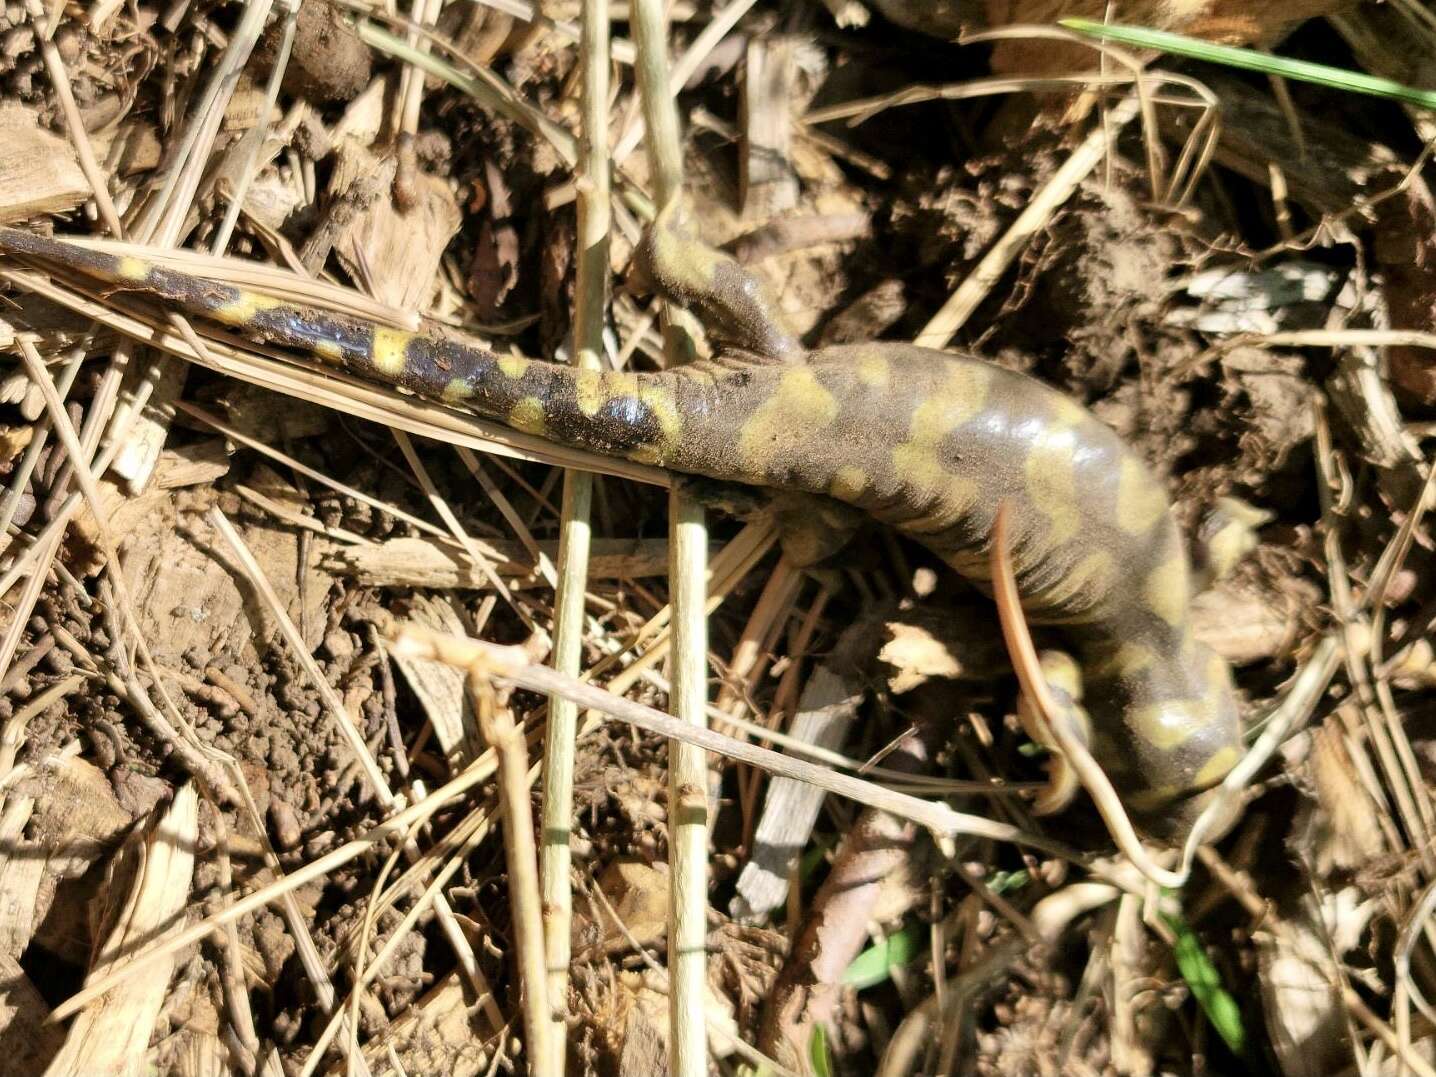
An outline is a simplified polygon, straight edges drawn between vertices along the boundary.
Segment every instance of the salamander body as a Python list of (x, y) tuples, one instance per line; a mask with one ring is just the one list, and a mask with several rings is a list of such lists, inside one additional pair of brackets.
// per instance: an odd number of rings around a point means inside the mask
[[(817, 513), (797, 514), (839, 533), (856, 510), (913, 538), (980, 587), (987, 580), (990, 540), (998, 504), (1009, 504), (1013, 567), (1029, 619), (1062, 626), (1080, 658), (1097, 753), (1127, 802), (1154, 832), (1181, 831), (1208, 788), (1219, 781), (1240, 755), (1240, 734), (1228, 669), (1190, 633), (1188, 561), (1162, 486), (1130, 448), (1081, 406), (1033, 379), (960, 355), (889, 343), (802, 350), (773, 315), (755, 279), (729, 259), (685, 238), (662, 218), (641, 249), (640, 264), (660, 293), (695, 308), (716, 346), (715, 358), (656, 373), (597, 372), (502, 356), (434, 336), (397, 331), (297, 307), (222, 284), (31, 234), (0, 228), (0, 253), (18, 254), (164, 300), (188, 312), (322, 357), (391, 384), (462, 406), (526, 432), (601, 454), (637, 460), (680, 472), (816, 498)], [(812, 561), (841, 543), (818, 537), (808, 543)]]

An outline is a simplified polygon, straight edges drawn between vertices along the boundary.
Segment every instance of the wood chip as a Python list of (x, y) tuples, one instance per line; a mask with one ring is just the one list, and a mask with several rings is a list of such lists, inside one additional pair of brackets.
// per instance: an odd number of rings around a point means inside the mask
[[(106, 893), (108, 904), (101, 921), (108, 936), (91, 968), (91, 976), (104, 975), (124, 966), (126, 954), (182, 928), (193, 873), (194, 851), (198, 843), (198, 794), (190, 782), (179, 790), (174, 801), (153, 826), (130, 841), (115, 859)], [(146, 973), (109, 992), (78, 1014), (69, 1028), (64, 1046), (45, 1072), (48, 1077), (83, 1073), (138, 1077), (148, 1071), (148, 1048), (175, 963), (173, 956), (151, 966)]]
[[(484, 750), (484, 742), (464, 686), (463, 670), (438, 662), (396, 655), (393, 660), (411, 686), (434, 730), (434, 734), (453, 773), (457, 773)], [(465, 635), (467, 631), (464, 622), (450, 605), (440, 597), (416, 595), (406, 617), (442, 633)]]
[[(402, 1072), (412, 1074), (441, 1074), (445, 1077), (478, 1077), (488, 1068), (489, 1056), (470, 1017), (473, 1000), (457, 971), (451, 972), (400, 1017), (389, 1024), (380, 1036), (365, 1045), (364, 1055), (373, 1067), (385, 1066), (375, 1072)], [(341, 1059), (325, 1072), (331, 1077), (346, 1073), (345, 1064)], [(392, 1051), (403, 1067), (402, 1071), (389, 1068)]]
[(17, 223), (32, 217), (71, 210), (90, 197), (91, 190), (66, 140), (38, 126), (38, 113), (30, 107), (7, 102), (0, 105), (0, 224)]
[[(453, 548), (422, 538), (402, 538), (372, 545), (335, 548), (323, 565), (337, 575), (353, 578), (367, 586), (445, 589), (487, 589), (491, 582)], [(667, 570), (667, 541), (663, 539), (640, 540), (600, 539), (593, 542), (593, 553), (588, 572), (590, 579), (632, 579), (664, 575)], [(480, 554), (491, 561), (510, 587), (547, 586), (537, 574), (531, 553), (519, 541), (471, 539)], [(557, 542), (538, 542), (539, 549), (552, 560), (557, 558)]]
[(41, 1073), (63, 1043), (64, 1031), (62, 1026), (47, 1023), (51, 1010), (14, 957), (0, 954), (0, 1029), (4, 1030), (5, 1053), (0, 1065), (0, 1073), (17, 1076)]
[[(736, 919), (763, 918), (785, 903), (792, 866), (807, 846), (825, 794), (823, 790), (792, 779), (776, 778), (770, 784), (755, 834), (753, 855), (740, 874), (730, 912)], [(857, 716), (862, 697), (862, 688), (848, 683), (837, 671), (826, 664), (817, 667), (805, 687), (789, 732), (794, 738), (826, 748), (840, 748)]]

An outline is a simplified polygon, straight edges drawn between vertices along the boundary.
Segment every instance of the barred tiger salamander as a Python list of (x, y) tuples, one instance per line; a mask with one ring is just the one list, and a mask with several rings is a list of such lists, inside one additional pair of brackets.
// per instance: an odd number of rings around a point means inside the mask
[(599, 372), (499, 355), (432, 335), (399, 331), (297, 307), (235, 287), (19, 231), (0, 229), (0, 251), (99, 279), (115, 290), (133, 290), (259, 338), (304, 350), (376, 379), (471, 410), (526, 432), (597, 453), (812, 499), (813, 511), (787, 514), (826, 529), (789, 545), (806, 562), (835, 550), (862, 514), (920, 542), (962, 575), (981, 585), (989, 576), (989, 544), (998, 504), (1009, 504), (1013, 565), (1025, 611), (1033, 622), (1061, 625), (1080, 659), (1098, 754), (1127, 802), (1153, 832), (1179, 832), (1240, 754), (1239, 726), (1227, 666), (1192, 636), (1189, 612), (1189, 565), (1162, 486), (1118, 436), (1075, 402), (1037, 381), (969, 357), (893, 343), (848, 345), (805, 351), (777, 320), (753, 275), (665, 222), (648, 231), (638, 262), (660, 294), (694, 308), (710, 337), (715, 357), (670, 370), (647, 373)]

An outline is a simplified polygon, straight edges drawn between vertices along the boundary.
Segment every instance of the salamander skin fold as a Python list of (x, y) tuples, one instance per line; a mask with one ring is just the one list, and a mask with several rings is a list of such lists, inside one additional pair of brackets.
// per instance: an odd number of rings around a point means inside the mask
[(600, 372), (503, 356), (423, 333), (407, 333), (319, 312), (124, 257), (14, 230), (0, 229), (0, 253), (105, 282), (110, 292), (130, 291), (264, 340), (300, 349), (370, 378), (466, 408), (528, 433), (593, 452), (813, 499), (813, 511), (784, 513), (786, 549), (808, 564), (837, 550), (864, 514), (913, 538), (980, 587), (987, 582), (991, 536), (998, 505), (1008, 503), (1012, 560), (1027, 618), (1061, 627), (1078, 657), (1096, 752), (1127, 804), (1154, 835), (1182, 834), (1205, 798), (1241, 755), (1240, 731), (1228, 668), (1191, 635), (1189, 565), (1162, 486), (1130, 448), (1083, 407), (1031, 378), (964, 356), (885, 342), (804, 351), (774, 316), (757, 280), (730, 259), (685, 237), (664, 213), (640, 249), (640, 266), (658, 292), (697, 311), (715, 347), (715, 357), (671, 371), (639, 374)]

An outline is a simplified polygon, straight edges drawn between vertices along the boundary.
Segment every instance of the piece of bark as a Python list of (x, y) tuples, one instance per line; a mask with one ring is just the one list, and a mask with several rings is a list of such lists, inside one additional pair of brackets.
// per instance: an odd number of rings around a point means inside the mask
[(0, 956), (17, 959), (23, 954), (33, 934), (43, 873), (43, 859), (33, 843), (21, 841), (34, 806), (34, 797), (18, 796), (8, 799), (4, 814), (0, 821), (0, 884), (0, 892), (5, 898), (0, 904)]
[[(759, 1049), (782, 1064), (801, 1072), (814, 1026), (832, 1019), (845, 971), (867, 942), (872, 924), (900, 916), (922, 896), (914, 860), (919, 829), (910, 822), (870, 808), (864, 810), (841, 844), (830, 873), (818, 890), (764, 1006), (759, 1035)], [(906, 736), (885, 762), (888, 767), (916, 772), (927, 768), (932, 752), (924, 740), (929, 731), (915, 730)]]
[[(381, 1034), (364, 1045), (364, 1056), (376, 1072), (393, 1072), (387, 1063), (392, 1051), (408, 1074), (441, 1074), (445, 1077), (478, 1077), (488, 1069), (490, 1057), (470, 1012), (475, 1009), (473, 997), (457, 971), (452, 971), (401, 1015), (386, 1026)], [(341, 1059), (324, 1071), (331, 1077), (346, 1073), (346, 1063)]]
[(133, 816), (120, 805), (105, 774), (89, 762), (74, 755), (56, 755), (39, 762), (34, 772), (16, 783), (15, 799), (8, 805), (4, 820), (19, 819), (26, 801), (34, 806), (23, 827), (30, 839), (20, 842), (18, 833), (0, 833), (0, 849), (9, 851), (0, 858), (0, 892), (6, 896), (0, 911), (0, 952), (17, 958), (33, 940), (60, 957), (86, 960), (90, 941), (86, 907), (90, 889), (69, 881), (81, 878), (98, 859), (117, 845)]
[(450, 185), (421, 170), (414, 175), (411, 194), (412, 204), (402, 209), (392, 197), (379, 197), (362, 205), (336, 237), (334, 251), (347, 273), (377, 300), (405, 310), (423, 310), (435, 289), (441, 258), (463, 220)]
[(1289, 653), (1296, 642), (1302, 629), (1298, 608), (1274, 595), (1235, 582), (1221, 581), (1212, 588), (1196, 596), (1192, 603), (1192, 630), (1195, 637), (1231, 664), (1241, 666)]
[(756, 35), (748, 40), (741, 98), (742, 141), (740, 167), (740, 200), (745, 218), (762, 220), (790, 210), (797, 204), (798, 194), (797, 178), (791, 162), (792, 126), (791, 113), (792, 85), (796, 72), (794, 40), (786, 35)]

